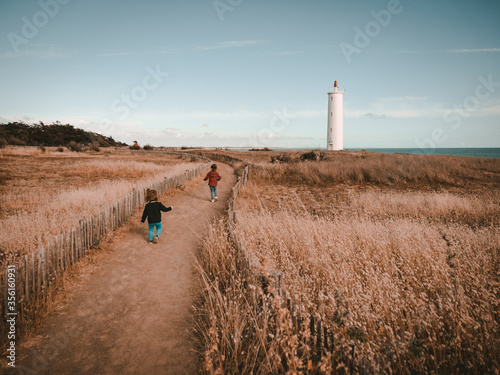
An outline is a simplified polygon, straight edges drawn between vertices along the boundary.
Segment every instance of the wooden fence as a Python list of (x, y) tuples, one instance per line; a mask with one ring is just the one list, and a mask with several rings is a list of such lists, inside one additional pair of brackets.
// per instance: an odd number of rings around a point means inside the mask
[(264, 277), (271, 282), (277, 293), (281, 294), (281, 287), (280, 283), (281, 279), (281, 272), (276, 270), (270, 270), (268, 276), (261, 275), (261, 267), (259, 261), (247, 251), (235, 232), (234, 228), (238, 220), (238, 212), (234, 209), (236, 200), (242, 188), (248, 181), (249, 176), (250, 164), (240, 159), (223, 154), (203, 152), (201, 155), (213, 160), (217, 160), (228, 163), (233, 165), (237, 164), (241, 164), (242, 166), (241, 172), (237, 178), (237, 182), (232, 189), (227, 204), (228, 217), (229, 235), (236, 246), (241, 260), (251, 274), (261, 279)]
[[(77, 225), (55, 237), (51, 241), (30, 254), (23, 255), (9, 265), (16, 265), (16, 312), (22, 316), (31, 301), (38, 298), (46, 298), (46, 289), (71, 266), (80, 260), (90, 248), (97, 246), (105, 236), (111, 233), (116, 229), (127, 219), (135, 213), (137, 209), (144, 206), (146, 190), (148, 188), (157, 190), (159, 196), (171, 189), (183, 184), (205, 172), (211, 163), (209, 159), (197, 156), (206, 162), (202, 165), (170, 178), (165, 178), (146, 187), (135, 189), (125, 197), (103, 209), (99, 214), (81, 219)], [(3, 269), (0, 274), (1, 299), (0, 312), (2, 317), (0, 321), (3, 325), (7, 316), (7, 269)], [(186, 157), (182, 153), (179, 157)]]
[[(288, 309), (293, 329), (297, 334), (300, 341), (306, 343), (309, 350), (307, 357), (316, 365), (324, 354), (331, 353), (333, 358), (336, 350), (341, 349), (335, 345), (334, 334), (335, 328), (331, 322), (340, 322), (339, 317), (333, 315), (330, 320), (324, 315), (318, 313), (312, 314), (302, 306), (296, 304), (293, 297), (281, 283), (282, 273), (278, 270), (268, 270), (267, 274), (263, 274), (259, 260), (247, 251), (239, 239), (235, 229), (238, 219), (238, 213), (235, 209), (236, 200), (243, 186), (248, 182), (250, 165), (242, 160), (222, 154), (212, 153), (203, 153), (203, 155), (213, 160), (218, 160), (232, 164), (242, 163), (244, 167), (240, 176), (231, 191), (227, 206), (229, 234), (238, 251), (239, 257), (247, 271), (260, 282), (264, 291), (274, 295), (275, 306)], [(350, 360), (348, 364), (350, 373), (354, 372), (356, 355), (355, 350), (355, 344), (350, 344), (349, 349)], [(362, 372), (367, 370), (358, 365), (358, 370)], [(305, 334), (304, 327), (308, 327), (309, 333)], [(279, 314), (273, 314), (275, 318)]]

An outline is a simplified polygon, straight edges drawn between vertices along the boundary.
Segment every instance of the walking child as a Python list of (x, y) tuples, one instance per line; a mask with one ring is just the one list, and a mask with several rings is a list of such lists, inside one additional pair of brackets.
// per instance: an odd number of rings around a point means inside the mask
[[(161, 211), (167, 212), (172, 210), (174, 207), (165, 207), (162, 203), (157, 201), (158, 200), (157, 191), (153, 190), (147, 189), (146, 198), (147, 203), (144, 209), (141, 221), (143, 224), (147, 218), (148, 219), (149, 231), (149, 235), (148, 244), (157, 243), (162, 230), (161, 221)], [(156, 228), (156, 236), (153, 237), (155, 226)]]
[(218, 197), (217, 196), (217, 184), (221, 179), (221, 177), (216, 170), (217, 170), (217, 165), (212, 163), (211, 167), (211, 171), (209, 172), (208, 173), (204, 179), (209, 181), (208, 184), (210, 188), (211, 198), (211, 202), (217, 201)]

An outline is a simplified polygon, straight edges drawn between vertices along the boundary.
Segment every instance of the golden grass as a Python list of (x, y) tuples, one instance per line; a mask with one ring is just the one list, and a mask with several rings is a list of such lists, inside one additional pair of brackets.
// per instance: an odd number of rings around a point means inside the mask
[(0, 265), (20, 255), (36, 250), (55, 236), (77, 224), (79, 220), (98, 213), (106, 206), (125, 196), (135, 188), (143, 187), (162, 178), (175, 175), (193, 167), (193, 163), (187, 163), (173, 155), (118, 153), (111, 152), (98, 154), (80, 153), (26, 153), (23, 147), (17, 154), (11, 151), (8, 155), (0, 156), (0, 170), (6, 178), (0, 188)]
[[(21, 148), (7, 147), (0, 150), (0, 184), (0, 270), (5, 269), (7, 264), (16, 264), (17, 258), (25, 253), (34, 252), (61, 233), (78, 224), (80, 220), (99, 213), (104, 208), (126, 196), (135, 188), (143, 188), (166, 177), (170, 177), (196, 167), (198, 163), (187, 162), (178, 156), (152, 152), (135, 152), (103, 149), (99, 152), (57, 152), (55, 148), (48, 148), (44, 153), (36, 148)], [(52, 300), (62, 289), (64, 283), (68, 281), (75, 270), (74, 265), (61, 276), (52, 281), (42, 295), (34, 296), (28, 301), (24, 301), (17, 319), (17, 328), (18, 336), (25, 337), (35, 332), (40, 322), (52, 309)], [(107, 246), (108, 237), (98, 243), (99, 252), (87, 251), (85, 260), (93, 257)], [(7, 339), (6, 327), (0, 324), (0, 334)], [(8, 342), (0, 340), (0, 348), (5, 348)], [(172, 191), (166, 194), (176, 194)]]
[(300, 162), (281, 164), (260, 164), (255, 168), (255, 172), (259, 177), (281, 183), (296, 184), (329, 185), (333, 183), (363, 184), (367, 183), (384, 184), (416, 184), (436, 186), (465, 186), (477, 181), (498, 183), (500, 179), (500, 159), (492, 159), (440, 156), (372, 154), (365, 156), (345, 154), (331, 157), (325, 161), (317, 162)]
[[(294, 296), (295, 302), (311, 313), (320, 313), (333, 326), (336, 322), (332, 320), (337, 313), (343, 316), (337, 335), (337, 341), (350, 342), (349, 329), (355, 327), (365, 339), (357, 345), (358, 355), (371, 363), (378, 364), (380, 370), (404, 369), (410, 361), (415, 360), (415, 370), (435, 369), (443, 362), (451, 363), (459, 358), (478, 364), (476, 359), (480, 358), (491, 364), (500, 347), (500, 335), (497, 316), (499, 296), (497, 286), (499, 258), (500, 228), (492, 226), (474, 230), (467, 226), (455, 224), (447, 225), (429, 224), (425, 218), (421, 221), (415, 218), (375, 218), (345, 215), (334, 219), (311, 217), (305, 210), (297, 214), (291, 211), (271, 212), (242, 208), (238, 233), (247, 250), (273, 268), (283, 272), (282, 285)], [(421, 353), (417, 358), (412, 357), (410, 347), (418, 342)], [(435, 362), (430, 361), (431, 356), (435, 356)]]
[[(470, 159), (467, 165), (462, 164), (464, 158), (423, 158), (424, 163), (395, 155), (381, 158), (372, 162), (359, 158), (336, 168), (333, 161), (298, 163), (287, 165), (261, 165), (251, 170), (251, 181), (239, 196), (237, 234), (247, 251), (259, 260), (265, 269), (282, 271), (281, 288), (287, 291), (295, 311), (318, 318), (333, 332), (334, 348), (317, 353), (312, 349), (307, 319), (303, 325), (295, 326), (289, 306), (279, 297), (265, 296), (259, 285), (245, 274), (245, 266), (239, 263), (236, 251), (227, 238), (226, 228), (220, 223), (214, 226), (204, 246), (201, 264), (205, 282), (202, 326), (205, 373), (372, 373), (492, 373), (500, 367), (500, 313), (500, 196), (498, 192), (498, 161)], [(387, 188), (398, 182), (396, 191)], [(233, 343), (238, 336), (238, 353)]]
[(213, 224), (203, 242), (203, 248), (198, 257), (198, 271), (200, 275), (202, 293), (195, 311), (195, 316), (197, 323), (196, 333), (199, 340), (202, 359), (201, 373), (212, 374), (269, 374), (280, 373), (280, 358), (278, 354), (284, 341), (279, 342), (275, 339), (277, 331), (271, 315), (276, 304), (270, 296), (264, 293), (255, 279), (247, 274), (232, 243), (228, 240), (227, 223), (224, 219)]

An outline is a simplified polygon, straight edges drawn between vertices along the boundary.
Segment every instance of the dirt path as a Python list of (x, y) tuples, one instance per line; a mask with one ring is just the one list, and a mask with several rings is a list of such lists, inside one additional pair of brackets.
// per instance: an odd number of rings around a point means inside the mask
[(231, 187), (236, 183), (232, 167), (219, 163), (219, 173), (224, 177), (219, 186), (219, 201), (213, 204), (209, 200), (209, 190), (206, 182), (200, 182), (188, 187), (172, 197), (160, 199), (166, 206), (173, 205), (175, 210), (162, 215), (163, 231), (158, 245), (147, 244), (147, 224), (140, 224), (140, 214), (135, 215), (131, 230), (113, 240), (109, 253), (103, 255), (94, 271), (81, 276), (82, 280), (70, 292), (63, 305), (57, 307), (44, 323), (40, 335), (22, 344), (18, 352), (17, 368), (12, 373), (61, 374), (196, 374), (199, 367), (193, 343), (188, 331), (193, 325), (190, 312), (195, 292), (194, 255), (208, 222), (219, 211), (224, 209)]

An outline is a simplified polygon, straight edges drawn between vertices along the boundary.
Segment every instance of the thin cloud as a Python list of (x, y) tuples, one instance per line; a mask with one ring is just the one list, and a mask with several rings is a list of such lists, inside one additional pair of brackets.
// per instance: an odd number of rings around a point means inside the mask
[(244, 47), (263, 44), (265, 43), (265, 41), (259, 40), (243, 40), (241, 41), (228, 41), (222, 42), (216, 45), (212, 46), (195, 47), (194, 50), (215, 50), (229, 48), (240, 47)]
[(441, 117), (445, 108), (442, 104), (429, 101), (427, 97), (407, 96), (399, 97), (382, 97), (373, 102), (365, 108), (346, 108), (344, 113), (346, 117), (355, 118), (368, 118), (376, 120), (380, 120), (390, 118), (422, 118)]
[(202, 111), (196, 112), (192, 111), (186, 112), (171, 112), (161, 117), (165, 120), (173, 122), (189, 120), (194, 120), (209, 124), (208, 123), (227, 120), (246, 120), (251, 119), (256, 120), (269, 118), (269, 114), (265, 112), (260, 112), (244, 110), (238, 110), (234, 111), (228, 111), (224, 112), (218, 111)]
[(386, 117), (386, 115), (380, 114), (371, 113), (367, 113), (362, 116), (364, 117), (374, 119), (385, 119)]
[(492, 52), (500, 52), (500, 48), (485, 48), (483, 49), (451, 49), (446, 51), (446, 52), (451, 53), (473, 53)]
[(52, 49), (48, 50), (25, 50), (17, 52), (8, 52), (0, 54), (0, 58), (10, 59), (15, 58), (30, 58), (45, 59), (49, 59), (64, 58), (69, 56), (59, 51)]
[(482, 114), (486, 115), (487, 116), (493, 116), (500, 115), (500, 99), (492, 99), (485, 101), (485, 102), (482, 109)]
[(272, 54), (279, 56), (286, 56), (293, 55), (302, 54), (305, 52), (299, 51), (281, 51), (279, 52), (275, 52)]
[[(457, 110), (443, 103), (431, 101), (425, 97), (401, 96), (403, 97), (387, 97), (379, 98), (364, 108), (347, 107), (344, 111), (345, 117), (354, 118), (369, 118), (377, 120), (381, 119), (398, 118), (442, 118), (444, 114), (450, 111), (453, 112)], [(479, 117), (484, 116), (495, 116), (500, 114), (500, 99), (493, 99), (481, 102), (479, 108), (473, 111), (468, 111), (469, 116)]]
[(111, 53), (101, 54), (100, 56), (106, 57), (113, 56), (133, 55), (135, 55), (138, 53), (134, 52), (118, 52), (116, 53)]
[(398, 97), (385, 97), (379, 98), (380, 101), (387, 102), (399, 102), (397, 103), (405, 102), (403, 103), (414, 102), (423, 101), (427, 100), (427, 97), (415, 96), (402, 96)]

